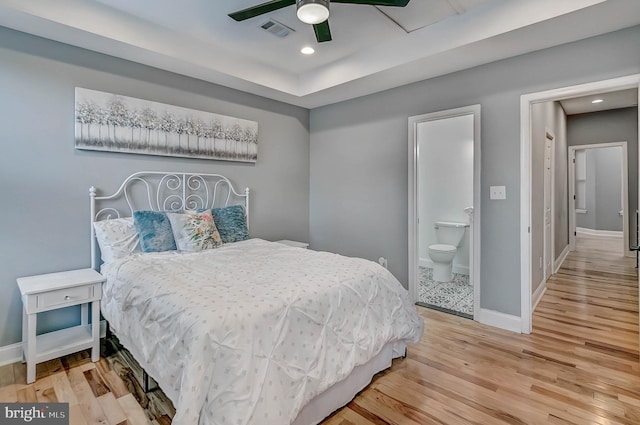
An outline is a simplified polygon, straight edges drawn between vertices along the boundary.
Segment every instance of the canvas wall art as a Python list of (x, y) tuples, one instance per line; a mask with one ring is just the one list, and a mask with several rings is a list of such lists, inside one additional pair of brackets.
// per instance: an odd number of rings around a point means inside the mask
[(257, 122), (130, 97), (82, 88), (75, 88), (75, 147), (79, 149), (170, 156), (250, 162), (257, 162), (258, 126)]

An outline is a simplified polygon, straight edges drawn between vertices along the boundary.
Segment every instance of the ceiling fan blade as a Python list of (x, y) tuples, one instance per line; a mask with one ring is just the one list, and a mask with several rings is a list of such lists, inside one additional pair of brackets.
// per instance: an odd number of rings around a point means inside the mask
[(296, 0), (274, 0), (262, 4), (229, 14), (228, 16), (232, 18), (237, 21), (242, 21), (248, 19), (283, 8), (289, 6), (296, 4)]
[(329, 41), (333, 40), (332, 39), (330, 30), (328, 20), (321, 23), (313, 25), (314, 30), (316, 37), (318, 43)]
[(333, 3), (338, 3), (359, 4), (379, 6), (389, 6), (404, 7), (408, 4), (410, 0), (329, 0)]

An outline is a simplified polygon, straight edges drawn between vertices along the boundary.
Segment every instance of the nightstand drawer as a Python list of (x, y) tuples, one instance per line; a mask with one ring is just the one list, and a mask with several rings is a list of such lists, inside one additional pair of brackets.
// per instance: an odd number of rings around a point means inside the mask
[(94, 296), (94, 285), (87, 285), (89, 286), (74, 287), (38, 294), (37, 297), (36, 308), (39, 310), (46, 309), (53, 306), (60, 306), (66, 304), (75, 305), (79, 303), (86, 302)]

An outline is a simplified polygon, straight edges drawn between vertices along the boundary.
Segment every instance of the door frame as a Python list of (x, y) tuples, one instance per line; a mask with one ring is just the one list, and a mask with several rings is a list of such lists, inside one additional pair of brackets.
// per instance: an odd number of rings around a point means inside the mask
[(535, 103), (560, 100), (568, 98), (634, 88), (638, 88), (640, 97), (640, 73), (627, 76), (533, 93), (521, 95), (520, 101), (520, 216), (521, 288), (521, 317), (520, 324), (522, 333), (529, 334), (532, 330), (532, 293), (531, 236), (530, 231), (532, 211), (531, 190), (532, 181), (531, 164), (532, 127), (531, 112), (531, 106)]
[(627, 141), (620, 142), (609, 142), (585, 145), (576, 145), (568, 147), (568, 182), (569, 186), (568, 191), (569, 213), (569, 231), (570, 251), (575, 250), (576, 241), (576, 211), (574, 199), (575, 195), (575, 151), (583, 149), (593, 149), (611, 147), (622, 147), (622, 178), (623, 216), (623, 256), (633, 257), (635, 255), (629, 250), (630, 244), (630, 238), (629, 229), (631, 222), (629, 206), (628, 181), (628, 150)]
[(481, 104), (473, 105), (414, 116), (408, 118), (408, 217), (408, 289), (411, 302), (415, 303), (418, 299), (418, 269), (419, 259), (418, 244), (419, 240), (418, 233), (418, 197), (417, 181), (418, 175), (418, 149), (417, 130), (420, 123), (468, 115), (473, 115), (474, 160), (473, 181), (473, 215), (471, 221), (470, 244), (471, 250), (469, 272), (473, 287), (474, 295), (474, 320), (478, 320), (480, 309), (480, 264), (481, 254), (480, 250), (481, 206), (481, 134), (480, 130), (481, 122)]

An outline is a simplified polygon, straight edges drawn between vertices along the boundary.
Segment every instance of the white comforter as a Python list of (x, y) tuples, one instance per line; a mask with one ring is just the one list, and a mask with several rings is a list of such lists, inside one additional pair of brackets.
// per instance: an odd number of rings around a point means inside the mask
[(177, 425), (199, 424), (203, 425), (290, 424), (309, 400), (349, 375), (355, 366), (363, 364), (378, 353), (385, 343), (393, 341), (417, 342), (423, 333), (423, 324), (403, 287), (386, 269), (370, 261), (291, 247), (258, 239), (253, 239), (198, 253), (182, 254), (173, 252), (136, 254), (104, 266), (102, 271), (107, 276), (102, 303), (103, 314), (115, 332), (137, 345), (133, 350), (174, 403), (177, 411), (173, 423)]

